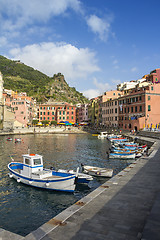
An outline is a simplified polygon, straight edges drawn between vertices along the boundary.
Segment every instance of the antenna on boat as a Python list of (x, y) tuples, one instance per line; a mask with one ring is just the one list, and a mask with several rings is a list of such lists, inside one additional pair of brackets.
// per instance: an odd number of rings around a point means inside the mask
[(10, 157), (13, 162), (14, 160), (10, 154)]
[(76, 177), (78, 177), (79, 169), (79, 168), (78, 166), (76, 173)]
[(30, 148), (28, 146), (28, 154), (30, 154)]

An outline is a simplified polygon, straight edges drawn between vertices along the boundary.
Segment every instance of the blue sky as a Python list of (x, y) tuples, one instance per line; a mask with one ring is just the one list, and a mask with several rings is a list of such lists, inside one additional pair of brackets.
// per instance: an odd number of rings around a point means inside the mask
[(121, 82), (139, 79), (144, 75), (155, 69), (160, 67), (160, 0), (94, 0), (34, 0), (30, 1), (26, 0), (0, 0), (0, 54), (11, 59), (17, 59), (30, 66), (52, 77), (56, 73), (61, 72), (69, 85), (75, 88), (89, 98), (95, 97), (102, 94), (106, 91), (116, 89), (116, 85)]

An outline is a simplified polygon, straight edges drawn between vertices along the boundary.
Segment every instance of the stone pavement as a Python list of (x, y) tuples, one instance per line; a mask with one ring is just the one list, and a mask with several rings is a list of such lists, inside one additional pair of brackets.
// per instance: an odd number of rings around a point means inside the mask
[(45, 240), (94, 240), (136, 240), (140, 239), (145, 240), (156, 240), (160, 239), (160, 160), (160, 143), (158, 140), (152, 149), (153, 151), (149, 157), (144, 157), (136, 161), (125, 169), (88, 195), (70, 207), (30, 234), (25, 237), (26, 240), (42, 239)]
[[(56, 216), (33, 232), (20, 239), (31, 240), (78, 240), (156, 240), (160, 240), (160, 141), (157, 140), (152, 148), (153, 151), (149, 157), (144, 157), (136, 161), (98, 188), (85, 197)], [(2, 238), (3, 240), (8, 238)]]

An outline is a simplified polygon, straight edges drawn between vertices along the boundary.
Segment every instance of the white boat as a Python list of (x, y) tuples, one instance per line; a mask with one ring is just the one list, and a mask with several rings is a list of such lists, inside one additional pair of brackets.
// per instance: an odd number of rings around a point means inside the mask
[(119, 158), (117, 159), (135, 159), (136, 155), (136, 153), (134, 152), (113, 152), (112, 154), (112, 151), (109, 155), (110, 160), (111, 158), (115, 159)]
[(75, 189), (75, 182), (76, 176), (75, 174), (59, 172), (49, 169), (44, 169), (43, 166), (43, 158), (41, 155), (35, 154), (24, 154), (26, 155), (22, 155), (23, 159), (23, 163), (18, 162), (14, 162), (14, 161), (8, 164), (8, 168), (10, 172), (8, 177), (16, 179), (18, 183), (20, 182), (31, 186), (50, 190), (73, 192)]
[(7, 141), (12, 141), (13, 140), (10, 136), (9, 138), (8, 136)]
[(100, 132), (99, 136), (98, 134), (98, 139), (102, 139), (107, 138), (108, 134), (108, 132)]
[(69, 170), (59, 169), (58, 172), (62, 172), (76, 174), (77, 175), (76, 182), (77, 183), (88, 183), (93, 180), (93, 177), (87, 174), (81, 173), (78, 171), (78, 173), (73, 171), (74, 170)]
[(15, 138), (15, 143), (20, 142), (21, 142), (21, 138)]
[(90, 166), (81, 164), (82, 168), (82, 171), (87, 174), (94, 176), (101, 177), (112, 177), (113, 173), (113, 169), (102, 168), (98, 167)]

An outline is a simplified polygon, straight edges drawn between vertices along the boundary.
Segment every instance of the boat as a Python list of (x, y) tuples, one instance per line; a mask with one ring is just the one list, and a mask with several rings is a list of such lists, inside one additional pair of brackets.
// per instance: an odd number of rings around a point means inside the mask
[(136, 153), (134, 152), (111, 152), (109, 155), (110, 160), (112, 158), (116, 159), (114, 158), (118, 159), (116, 158), (121, 159), (135, 159), (136, 155)]
[[(81, 173), (78, 171), (77, 178), (76, 179), (76, 183), (80, 184), (84, 184), (87, 183), (87, 184), (94, 179), (93, 178), (93, 177), (87, 174)], [(75, 174), (77, 173), (73, 170), (69, 170), (59, 169), (58, 172), (62, 172)]]
[(9, 138), (8, 136), (7, 141), (12, 141), (13, 140), (10, 136)]
[(112, 142), (118, 142), (119, 143), (128, 141), (128, 139), (126, 138), (110, 138), (109, 140)]
[(82, 171), (87, 174), (98, 177), (112, 177), (113, 175), (113, 169), (102, 168), (98, 167), (85, 165), (81, 164), (82, 168)]
[(75, 184), (76, 176), (75, 174), (69, 173), (57, 172), (53, 170), (43, 168), (43, 159), (42, 155), (36, 154), (24, 154), (26, 155), (22, 155), (23, 161), (23, 163), (19, 162), (14, 162), (14, 160), (12, 157), (12, 162), (8, 163), (8, 168), (10, 172), (8, 177), (16, 179), (18, 183), (23, 183), (28, 185), (31, 186), (44, 189), (62, 191), (70, 192), (74, 192), (75, 188)]
[(15, 138), (15, 143), (20, 142), (21, 142), (21, 138)]
[(102, 139), (107, 138), (108, 134), (108, 132), (100, 132), (99, 136), (98, 134), (98, 139)]

